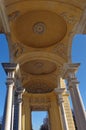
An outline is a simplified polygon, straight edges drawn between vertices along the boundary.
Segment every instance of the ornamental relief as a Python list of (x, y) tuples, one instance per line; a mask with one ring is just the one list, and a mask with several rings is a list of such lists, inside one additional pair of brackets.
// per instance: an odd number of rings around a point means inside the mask
[(21, 71), (21, 80), (22, 84), (23, 84), (30, 80), (30, 75), (31, 74), (27, 73)]
[(57, 54), (61, 57), (65, 59), (67, 58), (67, 45), (66, 45), (63, 43), (59, 43), (57, 44), (56, 44), (52, 50), (52, 52)]
[(26, 48), (20, 43), (16, 43), (12, 45), (13, 54), (14, 58), (18, 58), (20, 56), (24, 53), (26, 52)]
[(63, 12), (60, 14), (58, 14), (64, 18), (65, 21), (66, 19), (66, 22), (73, 25), (74, 24), (78, 21), (76, 16), (68, 14), (68, 12)]
[(39, 104), (46, 103), (46, 104), (51, 102), (51, 99), (46, 97), (31, 97), (29, 100), (29, 102), (30, 104), (37, 103)]

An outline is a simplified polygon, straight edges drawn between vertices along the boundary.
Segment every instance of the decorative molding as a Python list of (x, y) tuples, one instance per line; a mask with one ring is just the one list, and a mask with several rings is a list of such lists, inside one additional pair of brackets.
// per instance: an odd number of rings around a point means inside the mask
[(38, 94), (43, 93), (48, 93), (53, 91), (55, 87), (56, 86), (52, 86), (54, 85), (49, 82), (50, 81), (45, 81), (42, 79), (35, 79), (37, 80), (33, 80), (29, 82), (27, 82), (27, 84), (25, 86), (27, 92), (30, 93), (40, 93)]
[(29, 80), (30, 80), (30, 74), (25, 72), (21, 71), (21, 80), (22, 84), (23, 84)]
[(71, 15), (67, 12), (63, 12), (59, 15), (61, 16), (65, 19), (63, 20), (67, 20), (65, 21), (70, 24), (74, 24), (78, 21), (76, 16), (72, 15)]
[(25, 51), (25, 47), (20, 43), (16, 43), (12, 45), (12, 47), (14, 58), (17, 58), (22, 55)]
[(39, 104), (46, 103), (50, 103), (51, 101), (51, 99), (46, 97), (41, 97), (37, 96), (39, 97), (31, 97), (29, 100), (30, 103), (35, 103)]
[(18, 18), (21, 14), (20, 11), (15, 11), (10, 14), (8, 16), (9, 21), (13, 21), (17, 19), (17, 16)]
[(34, 33), (38, 34), (42, 34), (46, 31), (46, 27), (45, 23), (41, 22), (38, 22), (33, 25), (33, 29)]
[(56, 53), (61, 57), (65, 59), (67, 58), (67, 46), (63, 43), (57, 43), (54, 47), (52, 51), (55, 53)]

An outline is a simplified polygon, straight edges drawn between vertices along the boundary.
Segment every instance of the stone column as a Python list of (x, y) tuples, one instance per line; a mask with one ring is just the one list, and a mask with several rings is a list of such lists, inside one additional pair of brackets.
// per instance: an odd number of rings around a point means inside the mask
[(4, 117), (3, 121), (2, 130), (10, 130), (11, 128), (11, 120), (12, 114), (11, 116), (12, 112), (12, 105), (13, 93), (14, 81), (15, 77), (15, 73), (17, 65), (18, 64), (12, 63), (3, 63), (2, 65), (7, 75), (7, 82), (6, 80), (7, 89), (6, 102), (5, 106)]
[(68, 84), (68, 88), (70, 92), (71, 97), (73, 105), (74, 113), (76, 122), (78, 129), (79, 130), (85, 130), (86, 128), (86, 116), (84, 107), (80, 93), (78, 87), (78, 83), (79, 83), (76, 77), (75, 78), (75, 74), (80, 64), (68, 64), (64, 67), (66, 67), (66, 70), (64, 74), (64, 78), (67, 79)]
[(16, 91), (18, 95), (18, 130), (22, 130), (22, 94), (24, 93), (25, 89), (21, 87), (18, 87), (16, 90)]
[(64, 93), (65, 88), (56, 88), (55, 91), (57, 93), (59, 106), (60, 106), (61, 116), (62, 118), (63, 130), (69, 130), (67, 121), (64, 109), (63, 101), (64, 103), (62, 95), (63, 91)]

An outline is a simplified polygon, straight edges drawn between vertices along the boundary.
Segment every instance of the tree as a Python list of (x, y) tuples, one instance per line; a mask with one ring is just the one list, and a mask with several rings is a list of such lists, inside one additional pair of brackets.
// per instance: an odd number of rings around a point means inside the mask
[(40, 130), (49, 130), (49, 121), (48, 116), (46, 116), (43, 121), (43, 123), (40, 128)]

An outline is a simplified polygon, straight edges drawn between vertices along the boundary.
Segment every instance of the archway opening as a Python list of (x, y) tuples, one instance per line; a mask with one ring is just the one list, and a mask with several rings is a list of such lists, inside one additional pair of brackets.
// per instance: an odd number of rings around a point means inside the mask
[(32, 111), (31, 114), (31, 120), (32, 130), (50, 130), (49, 116), (49, 115), (48, 111)]

